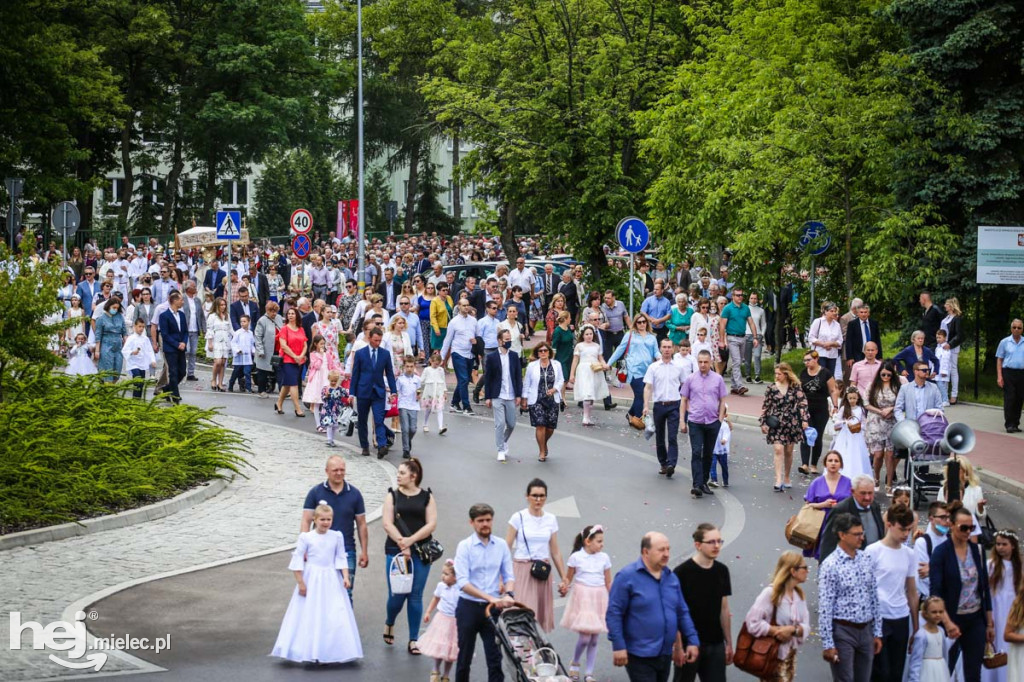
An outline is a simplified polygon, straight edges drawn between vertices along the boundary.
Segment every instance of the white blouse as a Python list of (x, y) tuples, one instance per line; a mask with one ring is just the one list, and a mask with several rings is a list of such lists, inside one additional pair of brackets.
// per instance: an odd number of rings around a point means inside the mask
[[(840, 348), (843, 342), (842, 328), (838, 321), (828, 322), (823, 316), (813, 322), (808, 333), (808, 345), (817, 351), (821, 357), (834, 359), (839, 357)], [(818, 345), (814, 342), (837, 342), (839, 347), (826, 349)]]
[(539, 517), (532, 515), (528, 509), (524, 509), (512, 515), (509, 521), (509, 525), (516, 529), (515, 550), (513, 556), (514, 560), (551, 560), (550, 548), (549, 543), (552, 535), (558, 531), (558, 525), (556, 517), (549, 513), (544, 513)]

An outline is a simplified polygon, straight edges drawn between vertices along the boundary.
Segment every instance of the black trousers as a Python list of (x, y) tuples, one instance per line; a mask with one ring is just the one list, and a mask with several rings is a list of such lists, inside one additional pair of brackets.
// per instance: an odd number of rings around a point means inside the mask
[(459, 651), (456, 665), (455, 682), (470, 682), (470, 670), (475, 651), (476, 639), (479, 634), (483, 643), (485, 659), (488, 671), (488, 682), (503, 682), (504, 678), (502, 667), (502, 654), (496, 639), (494, 623), (485, 614), (486, 604), (466, 599), (459, 599), (456, 610), (456, 620)]
[(699, 678), (701, 682), (726, 682), (725, 641), (713, 644), (703, 644), (699, 646), (700, 653), (697, 661), (675, 668), (673, 682), (693, 682)]
[(800, 447), (801, 462), (805, 467), (809, 464), (816, 468), (820, 459), (825, 441), (825, 430), (829, 422), (828, 403), (817, 401), (813, 402), (809, 401), (808, 406), (810, 419), (809, 425), (818, 431), (818, 436), (813, 447), (809, 447), (805, 440), (801, 442)]
[(671, 656), (642, 657), (629, 655), (626, 666), (626, 672), (630, 682), (667, 682), (672, 670), (672, 661)]
[(910, 624), (907, 618), (895, 620), (883, 619), (883, 645), (880, 653), (874, 657), (871, 676), (872, 682), (888, 682), (903, 679), (907, 651), (910, 634)]
[(680, 415), (678, 402), (673, 401), (670, 405), (659, 402), (653, 404), (653, 414), (656, 436), (656, 449), (658, 460), (662, 467), (670, 466), (676, 467), (678, 459), (678, 450), (677, 437), (679, 430)]
[(1004, 397), (1004, 424), (1006, 428), (1020, 428), (1021, 412), (1024, 405), (1024, 369), (1011, 369), (1005, 368), (1002, 370), (1004, 385), (1003, 389)]
[(168, 382), (164, 390), (171, 393), (175, 397), (180, 399), (180, 394), (178, 388), (178, 384), (186, 377), (186, 351), (168, 351), (165, 349), (164, 353), (165, 361), (168, 373)]

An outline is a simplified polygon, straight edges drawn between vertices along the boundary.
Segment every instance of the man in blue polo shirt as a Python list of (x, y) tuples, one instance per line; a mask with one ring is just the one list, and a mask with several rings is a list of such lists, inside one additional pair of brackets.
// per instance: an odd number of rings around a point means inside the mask
[(672, 299), (664, 295), (665, 291), (665, 282), (661, 278), (654, 282), (653, 293), (645, 298), (641, 306), (641, 311), (651, 319), (652, 330), (656, 335), (658, 342), (667, 337), (668, 329), (665, 324), (671, 315)]
[(1019, 433), (1022, 405), (1024, 405), (1024, 337), (1024, 321), (1015, 318), (1011, 323), (1011, 335), (1001, 340), (996, 351), (997, 365), (997, 382), (1004, 394), (1004, 420), (1007, 433)]
[(696, 661), (699, 653), (699, 639), (683, 596), (678, 578), (668, 567), (670, 559), (669, 539), (661, 533), (649, 532), (642, 538), (640, 559), (620, 570), (613, 580), (606, 617), (606, 624), (613, 647), (613, 664), (624, 667), (631, 682), (667, 682), (674, 660), (678, 666)]
[[(355, 531), (358, 527), (359, 545), (360, 551), (358, 561), (358, 566), (365, 569), (368, 565), (368, 531), (366, 521), (364, 500), (359, 490), (345, 481), (346, 465), (344, 458), (336, 455), (328, 458), (325, 470), (328, 477), (326, 481), (313, 487), (307, 495), (303, 507), (301, 532), (309, 532), (313, 519), (313, 512), (319, 504), (327, 504), (333, 509), (334, 515), (331, 529), (339, 531), (343, 535), (347, 555), (350, 580), (350, 585), (354, 586), (357, 562), (356, 558)], [(352, 598), (352, 586), (348, 595)]]

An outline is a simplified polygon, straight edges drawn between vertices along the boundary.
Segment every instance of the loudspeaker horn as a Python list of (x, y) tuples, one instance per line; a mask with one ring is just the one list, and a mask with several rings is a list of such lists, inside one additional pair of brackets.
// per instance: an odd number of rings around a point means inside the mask
[(976, 443), (976, 438), (974, 430), (969, 426), (963, 423), (950, 423), (945, 430), (943, 438), (939, 444), (943, 451), (957, 455), (964, 455), (972, 451)]
[(924, 453), (927, 449), (927, 443), (923, 440), (919, 423), (915, 420), (904, 420), (896, 425), (891, 434), (891, 441), (896, 448), (909, 450), (912, 455), (919, 455)]

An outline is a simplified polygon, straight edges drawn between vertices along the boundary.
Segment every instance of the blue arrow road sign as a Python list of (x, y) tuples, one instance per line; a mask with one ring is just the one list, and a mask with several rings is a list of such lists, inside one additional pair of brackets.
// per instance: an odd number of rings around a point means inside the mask
[(311, 239), (305, 234), (299, 234), (294, 237), (292, 241), (292, 248), (293, 252), (298, 258), (305, 259), (311, 251)]
[(219, 239), (241, 239), (241, 216), (240, 211), (218, 211), (216, 215), (216, 237)]
[(622, 248), (628, 252), (633, 253), (637, 253), (646, 248), (650, 240), (650, 232), (648, 227), (640, 218), (634, 217), (626, 217), (617, 225), (617, 238)]
[(827, 251), (831, 244), (831, 237), (825, 226), (822, 222), (814, 221), (808, 221), (803, 225), (799, 242), (799, 248), (802, 250), (809, 250), (810, 255), (815, 256), (821, 255)]

